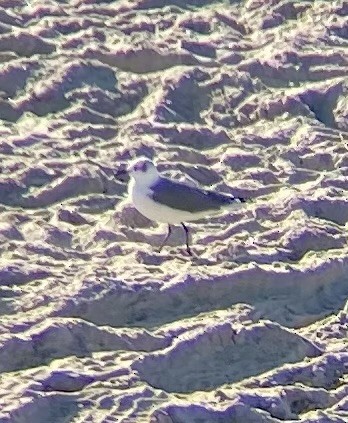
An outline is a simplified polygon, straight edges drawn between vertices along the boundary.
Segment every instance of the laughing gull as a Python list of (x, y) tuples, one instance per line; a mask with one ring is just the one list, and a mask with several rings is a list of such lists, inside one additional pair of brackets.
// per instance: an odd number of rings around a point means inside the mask
[(116, 178), (123, 181), (124, 176), (127, 172), (130, 177), (128, 188), (128, 195), (134, 206), (141, 214), (151, 220), (168, 224), (168, 232), (165, 237), (159, 248), (160, 252), (171, 234), (171, 225), (180, 223), (185, 231), (186, 243), (186, 250), (189, 255), (193, 255), (189, 245), (189, 231), (184, 222), (197, 220), (221, 213), (225, 210), (236, 208), (247, 201), (244, 198), (225, 195), (220, 193), (191, 186), (183, 182), (176, 181), (165, 177), (160, 174), (152, 161), (147, 158), (138, 158), (133, 161), (126, 170), (121, 170), (116, 173)]

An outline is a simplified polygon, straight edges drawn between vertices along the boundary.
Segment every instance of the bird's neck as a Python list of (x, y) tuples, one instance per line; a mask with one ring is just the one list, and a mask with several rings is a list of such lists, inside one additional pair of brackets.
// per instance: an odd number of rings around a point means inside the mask
[(140, 190), (144, 192), (148, 191), (151, 187), (152, 186), (158, 182), (159, 178), (159, 176), (155, 174), (151, 174), (153, 175), (145, 175), (141, 178), (131, 178), (130, 182), (129, 183), (129, 191), (138, 190)]

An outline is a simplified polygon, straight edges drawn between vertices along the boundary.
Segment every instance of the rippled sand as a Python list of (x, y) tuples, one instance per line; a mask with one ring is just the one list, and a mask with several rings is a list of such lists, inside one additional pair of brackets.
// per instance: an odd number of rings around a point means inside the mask
[[(171, 0), (70, 1), (0, 0), (0, 232), (1, 250), (0, 273), (0, 423), (110, 423), (114, 422), (189, 423), (266, 423), (270, 422), (343, 423), (348, 421), (348, 300), (348, 92), (348, 2), (340, 1), (249, 0), (245, 1)], [(253, 199), (249, 207), (220, 217), (190, 224), (195, 259), (185, 255), (183, 228), (177, 227), (162, 254), (156, 252), (167, 229), (140, 216), (125, 199), (126, 186), (114, 178), (115, 170), (140, 154), (156, 159), (162, 172), (180, 180), (185, 174), (203, 186)]]

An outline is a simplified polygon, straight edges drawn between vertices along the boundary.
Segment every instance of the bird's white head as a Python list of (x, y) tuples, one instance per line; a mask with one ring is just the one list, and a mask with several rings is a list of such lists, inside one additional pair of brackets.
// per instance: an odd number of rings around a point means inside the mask
[(159, 173), (156, 167), (150, 159), (143, 157), (134, 160), (128, 167), (128, 173), (135, 181), (138, 184), (149, 186), (156, 182), (159, 177)]

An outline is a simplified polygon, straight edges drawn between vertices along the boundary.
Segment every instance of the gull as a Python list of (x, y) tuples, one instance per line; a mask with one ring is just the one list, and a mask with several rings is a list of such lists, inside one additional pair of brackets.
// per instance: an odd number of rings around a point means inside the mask
[(159, 248), (160, 253), (170, 236), (173, 224), (181, 224), (185, 232), (186, 246), (187, 253), (192, 257), (192, 252), (189, 243), (189, 230), (184, 222), (193, 221), (219, 214), (227, 210), (236, 209), (246, 202), (245, 198), (231, 196), (189, 185), (186, 183), (170, 179), (160, 174), (153, 162), (147, 158), (142, 157), (132, 161), (127, 169), (120, 170), (115, 174), (116, 178), (124, 182), (124, 175), (128, 173), (130, 177), (128, 185), (128, 195), (130, 200), (133, 204), (137, 211), (150, 220), (162, 223), (167, 223), (168, 227), (168, 231)]

